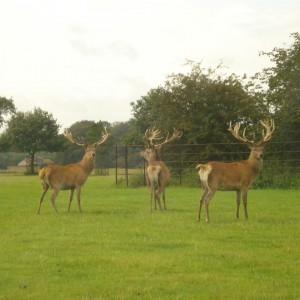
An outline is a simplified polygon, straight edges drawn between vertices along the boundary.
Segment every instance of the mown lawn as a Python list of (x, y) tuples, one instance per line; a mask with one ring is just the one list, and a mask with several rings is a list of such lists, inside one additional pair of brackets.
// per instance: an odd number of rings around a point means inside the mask
[(300, 259), (300, 190), (251, 190), (248, 195), (249, 201), (248, 207), (249, 221), (244, 221), (242, 209), (240, 221), (235, 221), (235, 192), (217, 192), (210, 205), (210, 224), (205, 224), (204, 214), (200, 223), (196, 223), (200, 188), (167, 187), (167, 211), (150, 214), (147, 188), (115, 188), (113, 177), (90, 177), (82, 191), (82, 214), (78, 213), (76, 199), (72, 205), (71, 212), (67, 214), (68, 192), (61, 192), (56, 200), (60, 215), (55, 215), (49, 200), (50, 192), (46, 197), (41, 209), (41, 214), (37, 215), (41, 187), (38, 177), (0, 175), (0, 195), (1, 199), (0, 222), (1, 245), (0, 250), (0, 299), (300, 299)]

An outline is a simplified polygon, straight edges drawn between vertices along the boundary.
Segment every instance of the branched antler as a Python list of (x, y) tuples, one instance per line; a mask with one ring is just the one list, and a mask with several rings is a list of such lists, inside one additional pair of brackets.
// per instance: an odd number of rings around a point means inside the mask
[(81, 147), (86, 147), (87, 145), (88, 144), (81, 139), (80, 141), (76, 141), (73, 137), (72, 133), (67, 129), (63, 132), (65, 133), (63, 133), (67, 140), (69, 140), (71, 143), (79, 145)]
[(173, 133), (173, 134), (170, 139), (169, 136), (169, 132), (164, 142), (159, 144), (154, 144), (154, 141), (160, 140), (164, 138), (160, 136), (161, 132), (153, 127), (154, 128), (148, 129), (146, 131), (143, 139), (144, 141), (144, 143), (147, 148), (151, 148), (153, 147), (157, 149), (158, 148), (162, 147), (162, 146), (180, 138), (181, 138), (182, 134), (182, 132), (174, 128)]
[(251, 146), (256, 145), (261, 145), (269, 141), (270, 140), (275, 129), (274, 119), (270, 119), (272, 120), (260, 121), (266, 130), (262, 129), (262, 135), (263, 137), (261, 141), (257, 142), (253, 140), (249, 140), (246, 136), (246, 127), (243, 131), (242, 137), (239, 132), (240, 128), (240, 122), (236, 123), (233, 127), (230, 120), (228, 131), (229, 130), (235, 138)]
[(98, 146), (105, 142), (110, 134), (110, 133), (107, 132), (107, 128), (105, 127), (103, 131), (102, 130), (102, 134), (101, 137), (99, 141), (94, 143), (93, 145), (97, 147)]

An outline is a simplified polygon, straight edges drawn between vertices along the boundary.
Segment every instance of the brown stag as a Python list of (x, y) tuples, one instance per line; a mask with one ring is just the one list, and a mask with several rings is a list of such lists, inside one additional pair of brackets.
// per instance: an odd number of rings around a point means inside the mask
[(96, 151), (97, 147), (106, 141), (109, 135), (109, 134), (105, 128), (99, 141), (94, 143), (90, 145), (86, 143), (82, 140), (77, 141), (73, 138), (72, 133), (67, 130), (63, 133), (68, 141), (81, 147), (84, 149), (85, 153), (81, 161), (80, 162), (67, 165), (63, 166), (57, 165), (49, 165), (43, 168), (39, 172), (39, 176), (42, 181), (43, 192), (41, 196), (38, 210), (38, 214), (40, 213), (41, 205), (49, 187), (53, 190), (50, 200), (53, 207), (56, 213), (58, 213), (58, 211), (55, 204), (55, 200), (60, 190), (70, 190), (70, 195), (69, 199), (68, 212), (70, 211), (70, 206), (73, 198), (74, 190), (76, 190), (77, 196), (78, 206), (79, 212), (81, 212), (80, 197), (81, 192), (81, 188), (94, 168), (95, 159)]
[(236, 218), (239, 219), (239, 210), (241, 195), (242, 195), (244, 209), (245, 219), (248, 219), (247, 204), (247, 196), (248, 190), (255, 176), (261, 171), (263, 163), (263, 152), (265, 144), (269, 142), (275, 129), (274, 120), (260, 121), (264, 128), (262, 131), (263, 138), (257, 142), (248, 139), (245, 134), (247, 129), (245, 128), (241, 137), (239, 133), (240, 127), (240, 123), (236, 123), (233, 127), (230, 122), (228, 129), (236, 139), (245, 143), (246, 143), (251, 150), (250, 154), (247, 160), (229, 163), (221, 162), (211, 162), (204, 164), (200, 164), (196, 167), (199, 169), (199, 177), (203, 192), (200, 202), (198, 217), (198, 221), (200, 221), (200, 214), (203, 203), (205, 203), (206, 215), (206, 222), (209, 222), (209, 203), (217, 190), (221, 189), (231, 191), (236, 191), (236, 201), (237, 205), (236, 214)]
[(146, 170), (146, 179), (150, 194), (150, 210), (152, 213), (152, 208), (153, 196), (154, 198), (154, 206), (156, 210), (158, 202), (159, 209), (162, 210), (160, 199), (161, 193), (163, 199), (164, 205), (164, 209), (167, 209), (166, 205), (165, 194), (165, 187), (170, 177), (169, 170), (165, 164), (160, 157), (160, 151), (162, 146), (180, 138), (183, 133), (175, 129), (174, 128), (173, 135), (169, 138), (168, 134), (166, 138), (162, 143), (158, 144), (154, 144), (154, 141), (164, 139), (160, 135), (160, 130), (154, 128), (146, 130), (144, 137), (145, 150), (140, 152), (140, 155), (145, 158), (148, 163)]

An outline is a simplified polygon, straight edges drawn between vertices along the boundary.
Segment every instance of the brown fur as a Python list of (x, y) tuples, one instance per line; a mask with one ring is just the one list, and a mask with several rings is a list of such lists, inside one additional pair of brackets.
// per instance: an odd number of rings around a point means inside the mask
[(76, 190), (78, 206), (79, 212), (81, 212), (81, 188), (94, 168), (95, 156), (97, 147), (104, 142), (105, 142), (109, 135), (105, 128), (99, 141), (91, 145), (89, 145), (81, 141), (77, 143), (73, 138), (72, 134), (67, 130), (65, 133), (66, 138), (71, 142), (80, 146), (84, 148), (85, 153), (81, 161), (77, 163), (70, 164), (65, 166), (55, 165), (50, 165), (43, 168), (39, 171), (39, 176), (42, 181), (43, 192), (41, 196), (38, 210), (38, 214), (40, 213), (41, 205), (46, 194), (50, 187), (53, 191), (50, 199), (54, 210), (58, 214), (57, 206), (56, 208), (55, 200), (60, 190), (70, 190), (70, 195), (69, 199), (68, 212), (70, 211), (70, 207), (73, 197), (74, 191)]
[(64, 166), (56, 165), (50, 165), (43, 168), (39, 171), (39, 176), (42, 181), (43, 192), (41, 197), (38, 212), (39, 214), (40, 212), (41, 205), (46, 194), (49, 188), (53, 190), (51, 197), (51, 203), (56, 213), (58, 213), (55, 203), (55, 200), (60, 190), (70, 190), (70, 194), (68, 210), (69, 212), (70, 207), (73, 197), (74, 192), (76, 189), (78, 205), (79, 212), (81, 212), (80, 197), (81, 192), (81, 188), (87, 179), (94, 167), (95, 147), (88, 147), (83, 158), (80, 162)]
[[(199, 176), (203, 192), (200, 202), (198, 217), (198, 222), (200, 219), (201, 207), (205, 201), (206, 213), (206, 222), (209, 222), (209, 216), (208, 207), (210, 201), (217, 190), (236, 191), (236, 201), (237, 203), (236, 218), (239, 218), (239, 208), (241, 195), (242, 195), (244, 208), (245, 218), (248, 219), (247, 206), (247, 192), (254, 178), (261, 170), (263, 162), (263, 147), (253, 148), (248, 159), (248, 160), (230, 163), (220, 162), (210, 162), (204, 165), (198, 165), (196, 169), (199, 169)], [(205, 181), (204, 174), (208, 176)]]
[(236, 218), (239, 219), (239, 209), (241, 196), (242, 196), (244, 209), (245, 219), (248, 219), (247, 204), (247, 196), (248, 190), (255, 176), (261, 171), (263, 163), (263, 155), (264, 145), (270, 140), (275, 127), (274, 122), (273, 120), (260, 123), (265, 127), (266, 132), (263, 131), (263, 138), (260, 142), (256, 143), (247, 139), (245, 136), (245, 129), (242, 138), (238, 133), (240, 126), (239, 122), (232, 129), (231, 122), (228, 130), (238, 139), (248, 144), (251, 150), (251, 152), (248, 159), (243, 161), (229, 163), (221, 162), (210, 162), (206, 164), (199, 164), (197, 167), (200, 181), (203, 192), (200, 202), (198, 217), (198, 221), (200, 221), (201, 210), (203, 203), (205, 203), (206, 215), (206, 222), (209, 222), (209, 203), (217, 190), (236, 191), (236, 201), (237, 205), (236, 212)]
[(162, 195), (165, 210), (167, 209), (166, 205), (165, 194), (165, 187), (169, 180), (170, 176), (169, 170), (163, 161), (161, 161), (155, 149), (146, 149), (139, 154), (146, 159), (148, 163), (146, 170), (146, 181), (149, 189), (150, 195), (150, 210), (152, 213), (153, 199), (154, 196), (154, 205), (155, 211), (157, 208), (157, 204), (158, 202), (159, 209), (162, 210), (160, 199), (161, 195)]

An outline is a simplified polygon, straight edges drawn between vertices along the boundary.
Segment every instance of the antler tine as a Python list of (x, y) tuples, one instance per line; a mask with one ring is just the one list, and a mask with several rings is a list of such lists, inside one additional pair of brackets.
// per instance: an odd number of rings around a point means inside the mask
[(169, 137), (169, 133), (168, 133), (166, 138), (164, 142), (160, 144), (155, 145), (155, 148), (160, 148), (160, 147), (173, 141), (181, 138), (182, 136), (182, 131), (180, 131), (175, 128), (173, 128), (173, 133), (170, 139)]
[(147, 147), (149, 147), (154, 146), (154, 145), (153, 141), (156, 140), (162, 139), (163, 138), (159, 136), (160, 134), (160, 130), (157, 129), (156, 130), (154, 126), (153, 128), (150, 129), (150, 128), (146, 130), (144, 137), (144, 142)]
[(110, 133), (107, 132), (107, 128), (105, 126), (103, 132), (102, 130), (102, 135), (99, 141), (94, 143), (93, 145), (95, 146), (99, 146), (100, 145), (106, 141), (110, 134)]
[(67, 129), (65, 129), (64, 133), (63, 133), (67, 140), (74, 144), (76, 144), (82, 147), (85, 147), (87, 144), (83, 141), (80, 142), (80, 143), (74, 140), (72, 133)]
[(259, 142), (262, 143), (262, 144), (268, 142), (270, 140), (275, 129), (275, 126), (274, 119), (269, 120), (261, 121), (260, 122), (266, 130), (266, 132), (263, 128), (262, 133), (263, 139)]
[(233, 126), (232, 127), (232, 122), (230, 121), (228, 130), (230, 131), (235, 138), (245, 143), (253, 145), (254, 143), (254, 141), (250, 141), (246, 136), (246, 127), (243, 131), (243, 133), (241, 137), (239, 133), (240, 127), (240, 122), (238, 122)]

